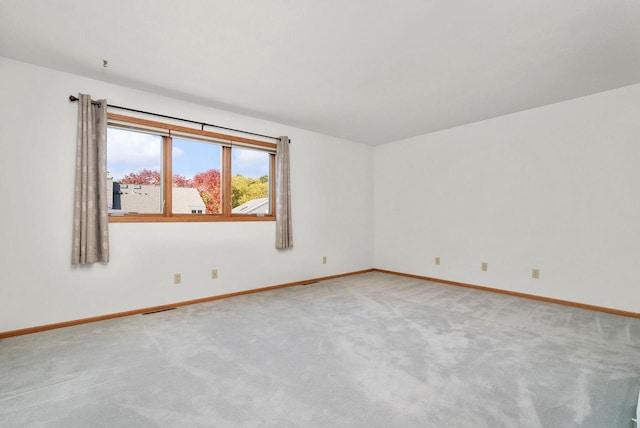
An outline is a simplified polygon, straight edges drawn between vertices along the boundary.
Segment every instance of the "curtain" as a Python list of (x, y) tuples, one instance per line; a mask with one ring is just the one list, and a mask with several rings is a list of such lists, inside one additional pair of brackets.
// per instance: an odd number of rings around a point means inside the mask
[(291, 207), (290, 176), (289, 147), (289, 138), (283, 135), (277, 143), (276, 162), (276, 233), (276, 249), (284, 249), (293, 247), (293, 235), (292, 230)]
[(108, 218), (107, 203), (107, 181), (106, 158), (107, 104), (105, 99), (94, 103), (89, 95), (79, 94), (78, 113), (74, 202), (73, 244), (72, 251), (72, 265), (109, 262)]

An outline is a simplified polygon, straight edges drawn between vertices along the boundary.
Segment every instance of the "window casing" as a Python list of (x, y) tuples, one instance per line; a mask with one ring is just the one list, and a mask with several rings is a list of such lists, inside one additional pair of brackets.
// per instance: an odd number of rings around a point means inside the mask
[(107, 155), (109, 210), (111, 222), (275, 221), (274, 209), (275, 179), (275, 144), (267, 142), (126, 116), (108, 113)]

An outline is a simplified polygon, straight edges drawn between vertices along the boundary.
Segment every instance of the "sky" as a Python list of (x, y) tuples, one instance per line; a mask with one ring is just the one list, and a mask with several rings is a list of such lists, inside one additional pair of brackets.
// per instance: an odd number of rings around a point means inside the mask
[[(162, 149), (162, 137), (155, 135), (113, 128), (108, 128), (107, 141), (107, 168), (112, 177), (120, 179), (130, 172), (137, 172), (143, 169), (160, 170), (162, 161), (161, 153)], [(172, 165), (174, 174), (179, 174), (187, 178), (192, 178), (194, 174), (212, 169), (221, 169), (221, 147), (214, 144), (184, 140), (173, 138)], [(268, 174), (269, 166), (269, 156), (266, 152), (235, 147), (232, 150), (232, 175), (238, 174), (255, 178)]]

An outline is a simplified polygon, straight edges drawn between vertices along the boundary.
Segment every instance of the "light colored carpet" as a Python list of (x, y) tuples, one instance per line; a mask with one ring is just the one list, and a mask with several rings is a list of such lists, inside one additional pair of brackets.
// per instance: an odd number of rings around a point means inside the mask
[(0, 340), (0, 427), (437, 427), (601, 427), (631, 428), (640, 384), (640, 320), (373, 272), (329, 281), (232, 298), (150, 315), (141, 315)]

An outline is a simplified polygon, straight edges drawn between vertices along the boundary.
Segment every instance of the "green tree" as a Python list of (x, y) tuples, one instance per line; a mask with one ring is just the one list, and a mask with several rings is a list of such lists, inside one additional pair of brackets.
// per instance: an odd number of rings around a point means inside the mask
[(257, 178), (246, 177), (241, 175), (236, 175), (232, 177), (232, 207), (234, 208), (248, 201), (259, 198), (267, 197), (269, 192), (268, 177), (267, 175)]

